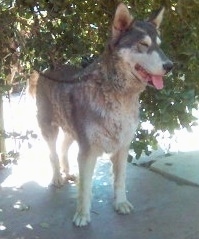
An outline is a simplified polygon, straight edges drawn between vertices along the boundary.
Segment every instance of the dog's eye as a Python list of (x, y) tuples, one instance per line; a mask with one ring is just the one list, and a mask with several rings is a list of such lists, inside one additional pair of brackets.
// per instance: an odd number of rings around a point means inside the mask
[(148, 51), (149, 45), (148, 43), (144, 41), (140, 41), (137, 46), (137, 48), (139, 52), (143, 52)]
[(141, 42), (143, 41), (139, 42), (140, 45), (145, 47), (148, 48), (149, 46), (150, 45), (146, 42)]

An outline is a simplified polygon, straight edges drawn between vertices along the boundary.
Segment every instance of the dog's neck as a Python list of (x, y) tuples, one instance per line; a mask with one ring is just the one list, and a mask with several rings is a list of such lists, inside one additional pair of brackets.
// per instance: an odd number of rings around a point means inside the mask
[(88, 67), (88, 71), (89, 73), (94, 72), (94, 73), (99, 79), (99, 81), (103, 82), (104, 87), (105, 86), (110, 86), (111, 90), (117, 91), (122, 94), (131, 93), (140, 95), (140, 93), (144, 91), (146, 87), (143, 83), (132, 74), (133, 73), (128, 71), (129, 67), (127, 67), (126, 63), (121, 61), (117, 55), (113, 53), (111, 49), (107, 50), (107, 48), (102, 55), (92, 64)]

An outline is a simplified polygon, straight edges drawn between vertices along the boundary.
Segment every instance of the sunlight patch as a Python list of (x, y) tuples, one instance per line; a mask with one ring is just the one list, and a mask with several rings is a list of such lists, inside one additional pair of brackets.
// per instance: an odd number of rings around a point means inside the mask
[[(22, 152), (20, 159), (18, 161), (18, 165), (12, 165), (12, 173), (2, 182), (1, 187), (7, 187), (12, 188), (16, 191), (20, 189), (23, 185), (29, 182), (33, 182), (37, 183), (40, 187), (48, 187), (51, 182), (52, 176), (52, 170), (48, 154), (48, 150), (44, 141), (36, 143), (33, 148)], [(68, 155), (69, 159), (70, 169), (70, 175), (78, 175), (78, 170), (76, 158), (78, 153), (78, 147), (77, 143), (73, 143), (69, 149)]]
[(0, 231), (3, 231), (7, 229), (7, 227), (2, 223), (4, 222), (0, 222)]
[(27, 224), (25, 227), (28, 229), (33, 230), (33, 226), (32, 228), (31, 224)]

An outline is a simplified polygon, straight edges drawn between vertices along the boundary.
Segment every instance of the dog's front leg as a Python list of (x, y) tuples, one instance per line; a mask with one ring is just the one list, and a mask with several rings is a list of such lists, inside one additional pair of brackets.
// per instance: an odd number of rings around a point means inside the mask
[(76, 226), (86, 226), (90, 221), (90, 214), (91, 200), (92, 182), (92, 178), (95, 165), (97, 156), (96, 152), (92, 149), (87, 151), (86, 149), (82, 150), (80, 149), (78, 158), (79, 172), (79, 193), (76, 212), (74, 216), (74, 217), (73, 221)]
[(117, 212), (121, 214), (129, 214), (133, 209), (133, 207), (131, 203), (127, 200), (126, 195), (125, 181), (126, 179), (126, 168), (128, 152), (128, 147), (127, 149), (126, 147), (121, 149), (111, 157), (111, 160), (113, 164), (114, 182), (114, 207)]

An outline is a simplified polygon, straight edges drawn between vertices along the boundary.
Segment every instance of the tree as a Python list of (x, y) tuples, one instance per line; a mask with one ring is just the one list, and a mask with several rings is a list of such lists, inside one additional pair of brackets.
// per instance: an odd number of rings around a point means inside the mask
[[(3, 111), (3, 106), (2, 95), (0, 92), (0, 131), (3, 131), (4, 130), (4, 126)], [(4, 142), (3, 137), (0, 137), (0, 167), (1, 165), (1, 160), (2, 162), (1, 156), (1, 152), (5, 152), (5, 140)]]
[[(103, 51), (104, 45), (108, 37), (108, 32), (114, 12), (119, 1), (115, 0), (111, 1), (100, 0), (96, 1), (89, 0), (85, 1), (71, 0), (42, 0), (38, 1), (30, 0), (5, 0), (1, 2), (0, 11), (0, 52), (1, 56), (0, 67), (0, 78), (4, 79), (4, 87), (13, 83), (13, 80), (8, 80), (8, 75), (11, 74), (11, 70), (16, 69), (15, 74), (14, 81), (26, 81), (29, 73), (34, 69), (40, 71), (47, 67), (54, 67), (65, 62), (69, 61), (74, 64), (88, 63), (91, 58), (97, 56)], [(172, 134), (174, 130), (183, 127), (190, 128), (194, 120), (192, 113), (192, 109), (197, 107), (197, 103), (199, 92), (198, 76), (199, 74), (199, 40), (198, 36), (199, 28), (199, 22), (197, 18), (199, 11), (199, 0), (148, 0), (144, 2), (140, 0), (125, 0), (124, 2), (130, 7), (133, 14), (140, 19), (147, 18), (152, 10), (158, 8), (162, 5), (166, 6), (165, 18), (162, 25), (162, 35), (163, 40), (162, 47), (175, 62), (175, 67), (172, 74), (168, 76), (165, 82), (165, 88), (158, 92), (153, 89), (149, 89), (142, 94), (141, 101), (141, 122), (149, 121), (154, 128), (150, 131), (141, 126), (137, 132), (136, 138), (132, 146), (139, 157), (143, 150), (149, 155), (149, 144), (154, 148), (157, 144), (156, 137), (158, 132), (167, 130)]]

